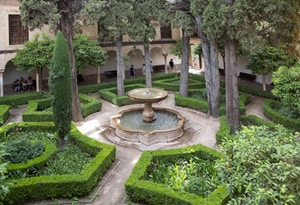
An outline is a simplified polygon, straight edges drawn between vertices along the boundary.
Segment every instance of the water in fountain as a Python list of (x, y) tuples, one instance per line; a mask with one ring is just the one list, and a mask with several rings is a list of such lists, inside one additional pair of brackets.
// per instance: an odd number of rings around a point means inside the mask
[(138, 130), (142, 130), (148, 132), (148, 131), (159, 130), (165, 130), (176, 127), (178, 123), (179, 120), (176, 114), (162, 110), (159, 110), (155, 112), (156, 116), (156, 120), (155, 120), (151, 122), (147, 122), (143, 121), (143, 111), (141, 110), (135, 110), (133, 111), (124, 113), (120, 118), (120, 125), (127, 128), (127, 129)]

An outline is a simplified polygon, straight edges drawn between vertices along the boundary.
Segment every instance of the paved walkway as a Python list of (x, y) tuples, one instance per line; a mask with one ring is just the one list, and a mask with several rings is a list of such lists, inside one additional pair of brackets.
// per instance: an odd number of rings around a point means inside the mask
[[(217, 119), (207, 117), (206, 115), (200, 112), (176, 106), (175, 107), (174, 94), (169, 94), (168, 98), (159, 103), (155, 103), (153, 107), (164, 107), (176, 110), (188, 120), (189, 127), (183, 137), (172, 143), (161, 143), (148, 147), (143, 146), (133, 147), (122, 144), (122, 145), (113, 143), (106, 135), (106, 131), (109, 127), (110, 118), (121, 111), (130, 107), (142, 106), (144, 105), (133, 105), (118, 107), (100, 99), (102, 102), (102, 107), (101, 111), (88, 116), (83, 124), (77, 127), (84, 134), (99, 141), (110, 144), (114, 144), (116, 147), (116, 161), (113, 166), (105, 175), (96, 189), (91, 196), (79, 200), (78, 204), (95, 205), (125, 205), (124, 201), (126, 196), (124, 185), (132, 170), (141, 155), (143, 149), (168, 149), (188, 146), (195, 144), (202, 144), (215, 149), (216, 142), (215, 135), (219, 128), (219, 120)], [(246, 113), (249, 115), (256, 115), (263, 118), (262, 107), (263, 99), (258, 97), (252, 97), (251, 102), (247, 107)], [(14, 108), (10, 110), (11, 116), (9, 121), (14, 122), (22, 121), (21, 113), (26, 109), (26, 106), (21, 106), (18, 108)], [(59, 204), (72, 204), (69, 202), (63, 201)], [(97, 93), (92, 96), (98, 98)], [(46, 202), (41, 204), (55, 204)], [(38, 205), (42, 203), (34, 203)]]

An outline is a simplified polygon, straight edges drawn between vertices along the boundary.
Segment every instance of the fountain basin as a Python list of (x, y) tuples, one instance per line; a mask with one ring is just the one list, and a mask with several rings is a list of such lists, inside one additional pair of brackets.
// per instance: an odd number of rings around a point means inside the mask
[[(153, 108), (159, 117), (160, 121), (156, 122), (156, 124), (163, 124), (163, 122), (171, 124), (161, 128), (162, 129), (155, 127), (150, 129), (146, 129), (142, 125), (139, 129), (139, 127), (133, 127), (122, 124), (122, 117), (128, 114), (133, 113), (133, 115), (142, 117), (143, 113), (143, 108), (130, 108), (132, 109), (125, 110), (121, 112), (117, 115), (111, 118), (111, 125), (115, 128), (115, 132), (118, 137), (126, 141), (137, 142), (141, 143), (145, 145), (151, 145), (156, 143), (165, 142), (170, 142), (175, 140), (181, 137), (184, 133), (186, 120), (177, 112), (173, 110), (165, 108)], [(170, 123), (167, 120), (171, 118), (162, 118), (160, 113), (166, 113), (167, 115), (171, 115), (172, 119), (174, 116), (176, 119), (174, 122)], [(153, 122), (144, 122), (146, 127), (149, 126), (151, 127), (151, 123), (155, 123)], [(136, 111), (140, 113), (139, 115), (136, 115)], [(142, 119), (135, 120), (141, 122)]]
[(168, 92), (163, 90), (152, 88), (137, 88), (139, 89), (134, 89), (128, 92), (128, 97), (132, 100), (139, 103), (144, 103), (143, 117), (143, 121), (147, 122), (151, 122), (155, 120), (156, 120), (155, 112), (154, 111), (152, 107), (152, 103), (158, 102), (163, 100), (168, 97)]

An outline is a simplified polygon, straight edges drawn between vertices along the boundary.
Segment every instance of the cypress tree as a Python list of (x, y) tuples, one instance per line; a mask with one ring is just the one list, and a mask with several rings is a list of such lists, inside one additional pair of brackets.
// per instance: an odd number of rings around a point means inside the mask
[(53, 108), (54, 121), (59, 141), (59, 146), (63, 148), (65, 143), (65, 139), (70, 131), (72, 115), (71, 114), (72, 99), (71, 86), (71, 69), (67, 44), (63, 34), (59, 31), (56, 38), (53, 53), (50, 69), (49, 78), (49, 85), (51, 100), (52, 110)]

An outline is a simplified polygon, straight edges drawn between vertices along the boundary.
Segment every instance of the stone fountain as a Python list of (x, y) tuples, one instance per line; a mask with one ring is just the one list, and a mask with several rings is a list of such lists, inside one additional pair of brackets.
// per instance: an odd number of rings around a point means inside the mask
[(139, 89), (134, 89), (128, 92), (128, 97), (132, 100), (139, 103), (143, 103), (145, 107), (130, 108), (120, 112), (119, 114), (111, 118), (111, 125), (115, 128), (115, 132), (118, 138), (124, 141), (134, 143), (141, 143), (148, 146), (157, 143), (162, 143), (171, 142), (179, 138), (184, 134), (185, 125), (186, 119), (177, 112), (173, 110), (168, 108), (156, 107), (152, 107), (152, 104), (162, 101), (168, 97), (168, 92), (159, 89), (149, 88), (137, 88)]
[(143, 120), (146, 122), (151, 122), (155, 120), (155, 113), (153, 109), (152, 104), (153, 103), (159, 102), (163, 100), (168, 97), (168, 92), (162, 90), (151, 88), (138, 88), (140, 89), (135, 89), (128, 92), (128, 97), (135, 102), (144, 103)]

